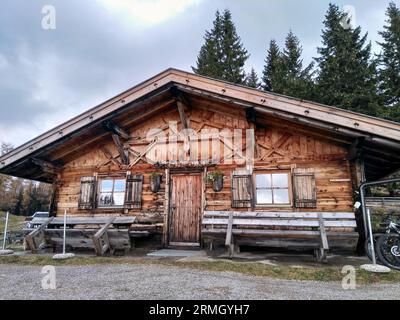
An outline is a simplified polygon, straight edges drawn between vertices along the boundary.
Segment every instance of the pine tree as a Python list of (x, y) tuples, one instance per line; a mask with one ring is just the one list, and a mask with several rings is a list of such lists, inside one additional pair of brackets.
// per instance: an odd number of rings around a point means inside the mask
[(283, 52), (281, 52), (275, 40), (271, 40), (265, 63), (263, 74), (263, 88), (264, 90), (299, 98), (313, 100), (314, 84), (312, 77), (313, 62), (303, 70), (303, 64), (301, 56), (302, 52), (302, 48), (297, 37), (290, 31), (287, 35)]
[[(16, 192), (15, 194), (16, 183), (17, 179), (6, 175), (0, 174), (0, 211), (11, 211), (14, 209)], [(2, 142), (0, 145), (0, 154), (2, 155), (12, 150), (13, 146), (10, 144)]]
[(313, 67), (313, 62), (303, 70), (303, 61), (301, 57), (302, 53), (302, 47), (298, 38), (290, 31), (287, 36), (285, 42), (285, 47), (282, 56), (282, 68), (284, 76), (284, 84), (282, 87), (282, 93), (289, 96), (304, 99), (313, 99), (313, 84), (311, 71)]
[(25, 212), (27, 215), (31, 215), (35, 212), (36, 206), (36, 200), (37, 202), (36, 196), (37, 192), (36, 191), (36, 186), (34, 182), (33, 181), (29, 181), (29, 182), (26, 189), (25, 188), (24, 203), (24, 208)]
[(21, 185), (19, 189), (18, 194), (16, 200), (15, 206), (13, 212), (13, 214), (18, 215), (23, 215), (24, 208), (23, 207), (24, 193), (24, 189), (22, 185)]
[(382, 115), (383, 116), (392, 120), (400, 122), (400, 10), (394, 3), (390, 3), (386, 13), (387, 18), (386, 23), (388, 24), (384, 26), (384, 31), (379, 32), (383, 39), (383, 41), (378, 44), (382, 47), (382, 51), (377, 60), (380, 68), (379, 73), (379, 92), (385, 107), (386, 107)]
[(258, 76), (253, 67), (250, 72), (247, 76), (246, 81), (246, 85), (253, 88), (260, 88), (261, 85), (259, 81)]
[(318, 48), (319, 57), (315, 58), (319, 68), (317, 80), (318, 101), (322, 103), (354, 111), (372, 115), (376, 115), (378, 111), (378, 105), (376, 91), (376, 65), (371, 59), (371, 44), (366, 44), (367, 34), (362, 36), (360, 27), (353, 29), (343, 27), (341, 23), (347, 18), (345, 14), (339, 10), (338, 5), (330, 4), (325, 19), (324, 24), (325, 28), (322, 35), (322, 47)]
[(233, 23), (231, 14), (229, 10), (225, 10), (223, 14), (222, 26), (223, 32), (222, 47), (223, 57), (222, 64), (224, 72), (222, 79), (232, 83), (241, 84), (245, 83), (246, 74), (244, 68), (245, 63), (249, 56), (247, 50), (244, 48), (240, 38), (237, 34), (235, 25)]
[(301, 58), (302, 50), (299, 39), (290, 30), (285, 40), (285, 47), (283, 51), (283, 57), (282, 55), (284, 66), (285, 72), (288, 77), (295, 78), (299, 77), (301, 73), (302, 69), (302, 60)]
[(197, 60), (196, 67), (191, 67), (195, 73), (216, 78), (237, 84), (245, 84), (246, 78), (246, 74), (244, 70), (245, 63), (249, 56), (241, 41), (240, 37), (237, 35), (236, 28), (232, 20), (231, 14), (229, 10), (225, 10), (221, 15), (218, 10), (211, 31), (206, 31), (205, 42), (201, 48)]
[(265, 91), (275, 92), (279, 92), (283, 90), (283, 82), (282, 59), (280, 50), (275, 40), (271, 40), (269, 46), (266, 59), (265, 58), (265, 63), (263, 71), (262, 82), (263, 82), (262, 87)]
[(213, 27), (210, 31), (206, 31), (204, 38), (205, 42), (202, 46), (200, 50), (199, 54), (197, 58), (196, 68), (192, 67), (193, 71), (198, 74), (207, 76), (215, 78), (220, 78), (223, 73), (223, 69), (221, 63), (223, 57), (221, 45), (223, 32), (222, 31), (222, 19), (221, 15), (218, 10), (215, 15), (215, 19), (213, 23)]
[(37, 198), (36, 205), (36, 211), (49, 211), (51, 196), (51, 190), (52, 190), (50, 185), (42, 183), (37, 184), (37, 193), (36, 200)]

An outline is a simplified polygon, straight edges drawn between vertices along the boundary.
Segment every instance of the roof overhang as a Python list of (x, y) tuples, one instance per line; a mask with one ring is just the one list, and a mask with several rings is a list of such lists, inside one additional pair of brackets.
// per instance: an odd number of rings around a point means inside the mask
[[(283, 119), (290, 123), (298, 123), (315, 128), (348, 141), (350, 147), (358, 147), (363, 149), (367, 160), (366, 168), (371, 171), (371, 176), (380, 177), (400, 168), (400, 124), (312, 102), (266, 92), (213, 79), (174, 69), (169, 69), (60, 125), (0, 157), (0, 172), (7, 174), (44, 181), (51, 182), (54, 175), (52, 171), (58, 168), (47, 168), (49, 173), (41, 176), (22, 172), (27, 165), (36, 159), (43, 160), (48, 151), (69, 141), (73, 137), (78, 137), (89, 130), (99, 127), (104, 120), (116, 118), (123, 113), (133, 110), (136, 117), (151, 113), (156, 99), (165, 101), (164, 106), (170, 105), (171, 93), (171, 87), (175, 87), (189, 96), (213, 100), (241, 108), (251, 108), (258, 114), (266, 118), (271, 117)], [(35, 167), (30, 171), (35, 172)]]

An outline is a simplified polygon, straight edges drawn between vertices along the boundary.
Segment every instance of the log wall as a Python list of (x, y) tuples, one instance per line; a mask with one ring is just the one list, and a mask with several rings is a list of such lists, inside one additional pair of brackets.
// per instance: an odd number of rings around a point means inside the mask
[[(136, 215), (144, 222), (152, 223), (159, 230), (163, 227), (166, 200), (165, 193), (166, 188), (165, 163), (148, 163), (142, 159), (130, 168), (120, 164), (117, 150), (111, 136), (107, 136), (100, 142), (87, 148), (86, 152), (78, 155), (66, 163), (58, 178), (59, 184), (57, 195), (57, 215), (62, 214), (66, 208), (69, 214), (83, 216), (116, 214), (121, 215)], [(297, 167), (313, 168), (315, 173), (317, 192), (317, 208), (271, 207), (253, 208), (262, 211), (352, 211), (353, 193), (351, 170), (347, 148), (342, 144), (301, 127), (288, 127), (283, 123), (276, 123), (261, 127), (257, 126), (255, 132), (255, 155), (254, 170), (277, 170), (281, 169), (291, 171)], [(142, 210), (108, 209), (78, 210), (78, 204), (80, 188), (80, 177), (116, 173), (126, 174), (127, 170), (144, 176), (142, 199)], [(204, 129), (249, 129), (254, 126), (247, 121), (243, 110), (199, 104), (196, 108), (187, 111), (190, 126), (196, 133)], [(145, 138), (150, 129), (158, 128), (165, 134), (170, 133), (169, 121), (176, 121), (176, 130), (183, 130), (177, 109), (173, 108), (168, 111), (159, 114), (128, 130), (132, 138), (125, 142), (125, 147), (130, 149), (130, 163), (135, 162), (140, 154), (144, 154), (152, 142)], [(231, 173), (238, 168), (244, 168), (243, 164), (237, 165), (234, 160), (233, 163), (207, 166), (208, 171), (221, 171), (224, 175), (223, 189), (219, 192), (214, 192), (211, 185), (207, 184), (204, 202), (204, 210), (252, 210), (247, 208), (231, 208)], [(160, 189), (156, 194), (150, 191), (150, 176), (153, 171), (163, 175)], [(178, 153), (185, 157), (184, 142), (178, 142)], [(152, 158), (159, 161), (160, 152), (155, 151)], [(219, 150), (224, 151), (225, 145), (221, 142)], [(169, 167), (179, 167), (179, 165), (173, 164)]]

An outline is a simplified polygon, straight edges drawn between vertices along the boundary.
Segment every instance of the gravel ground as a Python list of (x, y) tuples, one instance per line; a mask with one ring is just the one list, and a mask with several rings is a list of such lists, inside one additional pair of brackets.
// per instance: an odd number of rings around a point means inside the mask
[(146, 299), (400, 299), (400, 284), (373, 285), (361, 286), (354, 290), (342, 290), (340, 283), (304, 281), (281, 280), (262, 277), (255, 277), (229, 272), (214, 272), (157, 265), (112, 265), (66, 266), (56, 266), (56, 289), (43, 290), (41, 285), (43, 276), (41, 267), (8, 265), (0, 265), (0, 299)]

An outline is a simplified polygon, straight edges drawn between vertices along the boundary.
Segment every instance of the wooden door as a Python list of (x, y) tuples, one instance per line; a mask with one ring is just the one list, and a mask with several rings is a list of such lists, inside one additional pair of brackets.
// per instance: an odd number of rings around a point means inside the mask
[(187, 245), (198, 246), (200, 243), (200, 226), (202, 194), (202, 175), (198, 173), (187, 173), (183, 174), (175, 174), (171, 175), (171, 183), (170, 185), (171, 191), (169, 233), (169, 245)]

